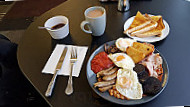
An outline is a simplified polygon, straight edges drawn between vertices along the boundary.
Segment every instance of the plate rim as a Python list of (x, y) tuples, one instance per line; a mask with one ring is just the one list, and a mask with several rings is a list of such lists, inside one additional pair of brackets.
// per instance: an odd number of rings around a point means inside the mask
[[(91, 87), (90, 80), (89, 81), (90, 77), (88, 75), (88, 71), (89, 67), (87, 66), (90, 66), (90, 71), (93, 72), (91, 69), (91, 61), (96, 54), (96, 52), (102, 48), (105, 44), (111, 43), (117, 41), (115, 40), (111, 40), (113, 41), (109, 41), (99, 46), (90, 56), (87, 63), (86, 70), (86, 75), (88, 82), (88, 83), (94, 92), (104, 99), (108, 101), (116, 104), (125, 105), (138, 105), (143, 104), (149, 102), (153, 100), (157, 97), (163, 92), (166, 87), (168, 83), (169, 77), (169, 69), (168, 64), (165, 58), (160, 51), (159, 52), (156, 48), (154, 49), (158, 52), (156, 53), (159, 53), (162, 58), (164, 63), (165, 63), (167, 72), (167, 76), (165, 84), (162, 88), (160, 92), (153, 96), (148, 100), (143, 102), (133, 104), (119, 103), (119, 102), (107, 99), (106, 97), (101, 94), (101, 92), (98, 92), (92, 85)], [(121, 100), (120, 98), (119, 100)], [(133, 99), (132, 101), (134, 101)]]
[[(165, 30), (167, 26), (168, 30), (166, 33), (166, 34), (167, 35), (162, 38), (156, 40), (152, 39), (154, 40), (145, 40), (142, 38), (138, 39), (138, 37), (133, 38), (135, 37), (129, 35), (128, 33), (123, 33), (129, 37), (138, 41), (144, 42), (153, 43), (163, 40), (169, 35), (170, 31), (170, 27), (168, 23), (164, 18), (163, 21), (163, 22), (165, 26)], [(129, 18), (124, 22), (123, 29), (125, 32), (125, 28), (128, 29), (124, 26), (127, 26), (127, 22), (130, 20), (134, 20), (134, 17), (136, 16), (132, 16)], [(148, 15), (152, 16), (156, 16), (158, 15), (149, 14)], [(163, 30), (164, 30), (164, 29), (163, 28)]]

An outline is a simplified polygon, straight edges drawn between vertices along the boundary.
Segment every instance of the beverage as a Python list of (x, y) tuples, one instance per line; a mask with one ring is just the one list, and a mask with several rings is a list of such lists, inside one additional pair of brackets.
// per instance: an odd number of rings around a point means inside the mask
[(60, 28), (64, 26), (66, 24), (62, 23), (60, 23), (56, 25), (51, 28), (53, 30), (59, 29)]
[[(80, 26), (82, 30), (86, 33), (92, 34), (94, 36), (99, 36), (103, 35), (106, 27), (106, 11), (103, 7), (99, 6), (92, 6), (94, 7), (90, 7), (86, 9), (84, 13), (85, 17), (85, 20), (81, 22), (81, 25)], [(88, 26), (89, 29), (86, 29), (85, 25)]]
[(87, 13), (87, 16), (93, 18), (95, 18), (103, 15), (103, 11), (98, 9), (94, 9), (96, 10), (92, 10)]
[(48, 27), (46, 28), (47, 30), (50, 34), (53, 39), (62, 39), (66, 37), (69, 33), (69, 21), (67, 17), (63, 16), (55, 16), (49, 19), (45, 22), (44, 27)]

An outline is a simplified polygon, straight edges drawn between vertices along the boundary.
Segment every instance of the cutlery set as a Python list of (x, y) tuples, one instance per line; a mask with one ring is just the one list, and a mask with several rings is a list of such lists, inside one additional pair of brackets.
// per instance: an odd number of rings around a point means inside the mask
[[(47, 97), (50, 97), (52, 93), (56, 80), (57, 75), (61, 68), (67, 52), (68, 48), (69, 47), (65, 47), (62, 53), (60, 58), (59, 59), (58, 64), (57, 62), (56, 68), (54, 72), (54, 74), (51, 80), (45, 93), (46, 98)], [(65, 90), (65, 92), (67, 95), (71, 95), (73, 92), (73, 88), (72, 77), (73, 67), (75, 63), (77, 60), (77, 49), (73, 47), (72, 47), (70, 51), (71, 54), (70, 63), (71, 68), (69, 77), (67, 86)]]

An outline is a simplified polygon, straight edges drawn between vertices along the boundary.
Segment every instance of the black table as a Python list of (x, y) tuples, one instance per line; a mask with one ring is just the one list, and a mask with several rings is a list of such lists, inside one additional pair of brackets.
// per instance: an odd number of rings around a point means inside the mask
[[(109, 41), (114, 40), (120, 37), (128, 37), (123, 34), (123, 26), (125, 21), (130, 17), (135, 15), (139, 9), (142, 13), (148, 13), (157, 15), (162, 15), (165, 20), (169, 23), (170, 27), (170, 32), (168, 36), (165, 40), (155, 43), (154, 44), (159, 51), (164, 55), (169, 65), (170, 76), (168, 84), (164, 91), (154, 100), (148, 103), (139, 106), (159, 107), (163, 106), (186, 105), (190, 105), (190, 91), (189, 79), (190, 74), (189, 70), (190, 50), (189, 46), (190, 44), (190, 28), (189, 30), (190, 18), (189, 12), (190, 10), (190, 2), (183, 0), (161, 0), (143, 1), (139, 0), (130, 2), (131, 6), (130, 10), (124, 13), (117, 11), (117, 2), (103, 3), (98, 2), (98, 0), (70, 0), (50, 10), (41, 16), (29, 26), (29, 27), (22, 38), (18, 47), (18, 60), (21, 70), (31, 83), (47, 102), (52, 106), (58, 107), (69, 106), (82, 106), (86, 105), (93, 106), (121, 106), (119, 105), (113, 104), (103, 99), (96, 95), (90, 87), (87, 81), (86, 74), (86, 66), (88, 59), (93, 51), (99, 46), (104, 43)], [(74, 78), (74, 91), (73, 95), (69, 96), (65, 95), (64, 91), (67, 83), (68, 77), (58, 76), (54, 92), (51, 98), (46, 98), (44, 94), (49, 83), (53, 75), (43, 74), (41, 72), (52, 51), (57, 43), (71, 44), (78, 45), (84, 45), (89, 47), (79, 78)], [(83, 32), (80, 28), (80, 24), (84, 19), (83, 11), (87, 8), (95, 5), (101, 5), (106, 9), (107, 13), (107, 25), (106, 30), (103, 36), (99, 37), (93, 37)], [(37, 29), (37, 26), (43, 26), (44, 22), (49, 18), (56, 15), (64, 15), (69, 18), (70, 28), (70, 35), (64, 39), (60, 40), (53, 40), (49, 34), (46, 30), (41, 30)]]

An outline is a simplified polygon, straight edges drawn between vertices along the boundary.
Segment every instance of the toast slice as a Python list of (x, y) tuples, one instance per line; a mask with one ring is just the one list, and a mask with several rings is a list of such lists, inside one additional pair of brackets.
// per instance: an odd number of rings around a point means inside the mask
[(133, 36), (144, 33), (145, 32), (152, 30), (157, 27), (158, 23), (157, 25), (157, 22), (153, 21), (151, 21), (151, 23), (142, 28), (131, 33), (131, 36)]
[(135, 36), (143, 38), (143, 37), (147, 37), (154, 36), (156, 35), (160, 37), (162, 35), (162, 31), (165, 27), (163, 23), (163, 21), (162, 16), (153, 16), (150, 18), (158, 23), (159, 24), (155, 27), (156, 28), (143, 33), (139, 33), (135, 35)]
[(152, 19), (151, 18), (147, 13), (144, 15), (144, 16), (151, 21), (151, 23), (142, 28), (131, 33), (131, 36), (134, 36), (138, 34), (142, 34), (143, 33), (151, 30), (157, 27), (158, 24), (156, 23), (158, 22)]
[(152, 22), (138, 11), (132, 23), (129, 28), (124, 31), (124, 33), (128, 33), (126, 32), (131, 33), (132, 33), (132, 32), (142, 28), (151, 23)]
[(146, 56), (154, 52), (154, 46), (152, 45), (148, 45), (150, 44), (144, 43), (134, 42), (132, 47), (140, 51), (146, 55), (144, 56)]
[(137, 63), (141, 61), (145, 58), (145, 54), (142, 52), (138, 50), (133, 47), (129, 46), (126, 50), (126, 53), (133, 59), (134, 63)]

